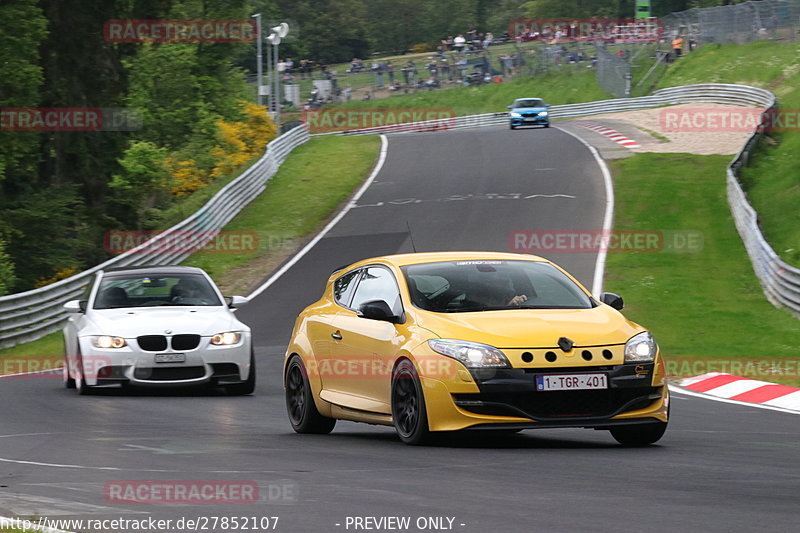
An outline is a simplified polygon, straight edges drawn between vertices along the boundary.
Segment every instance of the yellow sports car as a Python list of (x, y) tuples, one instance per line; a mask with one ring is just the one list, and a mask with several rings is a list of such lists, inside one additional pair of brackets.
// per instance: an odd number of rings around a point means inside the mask
[(540, 257), (505, 253), (443, 252), (385, 256), (361, 261), (333, 273), (320, 300), (300, 312), (285, 356), (284, 375), (287, 408), (291, 424), (297, 433), (329, 433), (338, 419), (394, 426), (402, 442), (422, 445), (436, 433), (464, 429), (493, 429), (511, 432), (536, 428), (571, 427), (606, 429), (622, 445), (639, 446), (656, 442), (667, 430), (670, 397), (665, 380), (665, 367), (656, 341), (648, 331), (622, 317), (622, 298), (606, 292), (597, 301), (580, 283), (556, 265)]

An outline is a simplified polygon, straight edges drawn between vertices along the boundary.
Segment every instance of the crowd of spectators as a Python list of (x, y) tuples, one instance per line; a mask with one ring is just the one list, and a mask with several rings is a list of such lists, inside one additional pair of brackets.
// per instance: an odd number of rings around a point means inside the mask
[[(528, 32), (513, 38), (506, 33), (497, 37), (491, 32), (482, 33), (474, 29), (442, 39), (432, 54), (426, 58), (413, 57), (406, 60), (394, 59), (364, 59), (355, 57), (338, 72), (324, 64), (305, 59), (296, 62), (289, 58), (282, 59), (278, 64), (278, 71), (284, 83), (296, 83), (305, 79), (330, 80), (329, 89), (323, 95), (318, 88), (314, 87), (304, 107), (317, 107), (326, 103), (346, 101), (356, 98), (367, 100), (384, 93), (431, 90), (446, 86), (500, 83), (509, 77), (525, 72), (532, 74), (553, 66), (572, 64), (585, 64), (587, 68), (595, 67), (597, 60), (593, 44), (573, 37), (578, 30), (576, 22), (566, 29), (558, 28), (551, 33), (540, 34)], [(638, 21), (631, 26), (619, 29), (611, 35), (637, 35), (650, 30), (642, 29), (643, 21)], [(521, 46), (523, 42), (537, 40), (546, 45), (533, 48)], [(494, 47), (505, 43), (517, 43), (512, 47), (505, 47), (494, 53)], [(368, 82), (364, 83), (364, 75), (369, 75)], [(357, 79), (350, 77), (361, 74)]]

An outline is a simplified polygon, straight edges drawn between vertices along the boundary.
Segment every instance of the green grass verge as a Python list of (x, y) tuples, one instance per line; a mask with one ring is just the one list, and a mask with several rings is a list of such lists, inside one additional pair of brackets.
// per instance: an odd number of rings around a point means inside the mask
[(64, 351), (63, 336), (61, 331), (56, 331), (38, 340), (18, 345), (13, 347), (0, 350), (0, 375), (13, 374), (50, 368), (59, 364), (63, 357)]
[(766, 88), (777, 95), (781, 108), (794, 115), (794, 131), (770, 133), (767, 141), (761, 143), (751, 162), (751, 166), (743, 171), (741, 178), (753, 207), (758, 211), (765, 237), (784, 260), (796, 266), (800, 266), (800, 174), (800, 136), (798, 114), (800, 107), (800, 44), (762, 41), (741, 45), (706, 45), (672, 65), (660, 82), (661, 87), (703, 82), (740, 83)]
[(297, 240), (305, 237), (317, 229), (365, 178), (375, 162), (380, 145), (380, 138), (373, 136), (343, 137), (338, 136), (313, 137), (309, 142), (293, 151), (270, 182), (265, 192), (253, 201), (224, 228), (225, 232), (257, 232), (259, 245), (255, 251), (244, 253), (196, 253), (182, 264), (203, 268), (215, 279), (238, 267), (244, 266), (256, 259), (290, 249)]
[[(615, 228), (621, 230), (690, 230), (702, 232), (704, 244), (701, 253), (610, 253), (607, 261), (606, 290), (622, 294), (626, 302), (626, 316), (652, 330), (667, 357), (723, 359), (793, 359), (795, 366), (799, 355), (800, 321), (787, 312), (773, 307), (765, 298), (735, 227), (727, 204), (724, 177), (729, 156), (704, 156), (685, 154), (638, 154), (611, 164), (615, 181), (616, 215)], [(757, 376), (762, 379), (800, 385), (796, 370), (793, 376)]]

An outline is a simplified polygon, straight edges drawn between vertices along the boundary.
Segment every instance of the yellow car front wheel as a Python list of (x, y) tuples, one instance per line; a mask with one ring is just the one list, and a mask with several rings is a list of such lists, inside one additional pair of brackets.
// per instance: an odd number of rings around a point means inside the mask
[[(610, 428), (610, 432), (614, 439), (624, 446), (633, 447), (647, 446), (656, 442), (663, 436), (668, 426), (668, 422), (656, 422), (652, 423), (631, 425), (624, 425)], [(669, 409), (667, 416), (669, 420)]]
[(392, 387), (391, 402), (393, 422), (398, 435), (404, 443), (412, 445), (420, 445), (428, 443), (431, 437), (428, 424), (425, 402), (420, 381), (414, 365), (407, 358), (397, 364), (392, 375)]

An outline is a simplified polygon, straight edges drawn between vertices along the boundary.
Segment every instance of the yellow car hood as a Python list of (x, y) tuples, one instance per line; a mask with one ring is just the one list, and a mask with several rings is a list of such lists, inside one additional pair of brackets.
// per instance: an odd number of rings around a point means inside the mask
[(592, 309), (566, 309), (548, 310), (530, 309), (453, 313), (438, 313), (419, 311), (418, 324), (442, 338), (456, 339), (482, 343), (501, 348), (546, 348), (557, 347), (558, 338), (565, 337), (571, 339), (576, 347), (621, 344), (645, 329), (625, 319), (622, 314), (607, 306), (600, 306)]

